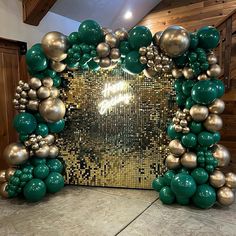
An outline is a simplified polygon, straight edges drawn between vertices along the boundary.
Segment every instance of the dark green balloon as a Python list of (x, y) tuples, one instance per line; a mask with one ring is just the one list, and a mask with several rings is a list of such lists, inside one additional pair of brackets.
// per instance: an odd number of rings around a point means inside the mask
[(182, 144), (186, 147), (188, 148), (192, 148), (196, 146), (197, 144), (197, 137), (196, 135), (192, 133), (188, 133), (188, 134), (183, 135), (181, 139)]
[(47, 165), (45, 164), (41, 164), (37, 165), (34, 169), (33, 172), (34, 177), (40, 179), (44, 179), (48, 176), (49, 172), (49, 169)]
[(166, 187), (163, 187), (160, 191), (159, 195), (160, 199), (162, 202), (162, 203), (166, 204), (170, 204), (174, 203), (175, 199), (175, 195), (169, 186), (164, 186)]
[(43, 181), (39, 179), (35, 178), (35, 179), (30, 180), (25, 186), (23, 191), (24, 195), (27, 200), (27, 201), (32, 202), (37, 202), (39, 201), (45, 196), (46, 192), (46, 187)]
[(182, 87), (182, 91), (186, 96), (190, 96), (191, 94), (192, 87), (196, 84), (195, 83), (193, 80), (187, 80), (183, 82)]
[(176, 97), (176, 102), (179, 107), (181, 107), (185, 105), (187, 97), (184, 93), (181, 92), (177, 92)]
[(43, 137), (47, 136), (49, 132), (48, 127), (46, 124), (40, 123), (37, 125), (36, 131), (35, 131), (37, 135), (41, 135)]
[(103, 38), (104, 38), (102, 30), (100, 26), (96, 21), (92, 20), (89, 19), (82, 22), (79, 27), (79, 35), (82, 42), (84, 43), (97, 45), (98, 43), (102, 42)]
[(79, 33), (77, 32), (73, 32), (68, 36), (68, 40), (70, 44), (74, 44), (79, 43), (80, 39), (79, 38)]
[(197, 103), (205, 105), (208, 105), (212, 103), (217, 97), (218, 93), (217, 94), (217, 89), (214, 83), (209, 80), (201, 80), (203, 81), (199, 81), (193, 86), (191, 94), (192, 99)]
[(200, 133), (203, 129), (203, 124), (201, 122), (191, 121), (189, 125), (190, 131), (195, 134), (196, 134)]
[(208, 147), (214, 144), (214, 139), (212, 133), (205, 131), (204, 131), (198, 134), (198, 143), (202, 146)]
[(53, 79), (57, 74), (56, 71), (50, 69), (46, 69), (43, 73), (45, 77), (49, 77)]
[(150, 31), (147, 27), (143, 26), (135, 26), (129, 33), (129, 35), (128, 40), (130, 45), (132, 49), (137, 50), (141, 47), (146, 47), (151, 44), (152, 40), (152, 35)]
[(62, 119), (58, 121), (53, 123), (48, 123), (48, 127), (51, 133), (59, 133), (64, 129), (65, 125), (65, 121), (66, 120)]
[(181, 68), (185, 66), (187, 62), (188, 59), (187, 54), (188, 56), (188, 51), (187, 51), (179, 57), (175, 58), (173, 58), (174, 62), (177, 67), (181, 67)]
[(196, 33), (190, 33), (190, 46), (188, 46), (192, 49), (195, 49), (198, 45), (198, 37)]
[(128, 41), (121, 41), (119, 47), (120, 52), (122, 57), (125, 57), (131, 50), (130, 46)]
[(175, 172), (173, 170), (170, 170), (166, 171), (163, 177), (164, 179), (163, 178), (164, 182), (164, 185), (170, 186), (172, 178), (175, 176)]
[(87, 63), (88, 65), (90, 70), (94, 71), (98, 71), (100, 68), (101, 67), (97, 64), (99, 63), (97, 63), (93, 60), (91, 60)]
[(42, 48), (42, 44), (41, 43), (37, 43), (35, 44), (30, 48), (33, 50), (40, 51), (38, 52), (44, 53)]
[(132, 74), (138, 74), (142, 72), (145, 68), (145, 65), (141, 64), (139, 60), (140, 56), (138, 52), (136, 51), (132, 51), (128, 53), (124, 60), (124, 67), (126, 71)]
[(57, 88), (61, 85), (61, 77), (58, 75), (56, 75), (53, 79), (52, 77), (53, 82), (53, 86)]
[(200, 28), (197, 32), (198, 37), (199, 41), (199, 46), (205, 49), (209, 49), (216, 48), (219, 43), (220, 38), (220, 34), (218, 30), (214, 27), (210, 26), (207, 26)]
[(89, 45), (84, 43), (81, 43), (80, 46), (81, 50), (83, 54), (88, 53), (90, 53), (91, 50)]
[(45, 182), (47, 188), (47, 192), (51, 193), (55, 193), (61, 190), (64, 186), (64, 180), (63, 176), (59, 173), (55, 172), (51, 172), (45, 180), (44, 182)]
[(193, 52), (191, 52), (188, 54), (188, 58), (190, 62), (195, 62), (197, 59), (197, 53)]
[(27, 134), (19, 134), (19, 138), (20, 142), (24, 143), (27, 139), (28, 141), (28, 137), (29, 137)]
[(200, 66), (200, 67), (202, 71), (206, 71), (209, 67), (209, 63), (207, 62), (203, 62)]
[(172, 139), (180, 139), (182, 137), (182, 133), (180, 132), (176, 132), (174, 128), (174, 125), (172, 124), (170, 124), (167, 129), (167, 135)]
[(30, 159), (30, 163), (35, 167), (38, 165), (42, 164), (46, 164), (46, 159), (42, 158), (35, 157), (31, 157)]
[(175, 176), (171, 182), (171, 189), (175, 194), (177, 196), (187, 198), (191, 197), (195, 192), (196, 190), (196, 184), (194, 180), (191, 175), (180, 173), (176, 175)]
[(26, 62), (29, 68), (35, 72), (41, 71), (46, 69), (48, 65), (48, 61), (46, 57), (43, 53), (42, 50), (36, 47), (37, 48), (32, 48), (27, 51), (26, 56)]
[(225, 92), (225, 86), (223, 82), (221, 80), (217, 79), (211, 79), (211, 81), (214, 85), (215, 84), (217, 91), (217, 97), (219, 98), (223, 96)]
[(209, 208), (213, 206), (215, 204), (216, 200), (216, 194), (215, 189), (210, 186), (211, 185), (205, 184), (203, 184), (198, 186), (196, 192), (192, 198), (194, 205), (203, 209)]
[(42, 116), (38, 113), (35, 113), (34, 116), (36, 119), (38, 123), (44, 123), (45, 121)]
[(191, 175), (194, 179), (197, 184), (200, 185), (198, 184), (203, 184), (207, 182), (208, 180), (209, 175), (208, 174), (205, 169), (201, 168), (195, 168), (191, 173)]
[(188, 97), (186, 100), (185, 104), (185, 108), (190, 110), (192, 106), (196, 104), (196, 102), (191, 98), (193, 97)]
[(182, 86), (185, 81), (185, 79), (181, 78), (177, 79), (176, 79), (174, 83), (174, 88), (176, 92), (182, 92)]
[(62, 173), (63, 169), (63, 165), (62, 165), (61, 161), (60, 161), (57, 159), (48, 159), (47, 161), (47, 165), (50, 171), (51, 172), (55, 172)]
[(179, 168), (179, 170), (178, 168), (177, 173), (188, 174), (189, 174), (189, 170), (183, 167)]
[(214, 142), (216, 143), (220, 141), (221, 137), (220, 133), (219, 132), (215, 132), (211, 135), (213, 135)]
[(35, 118), (32, 114), (24, 112), (18, 114), (14, 117), (13, 124), (14, 128), (16, 129), (18, 133), (23, 134), (30, 134), (34, 132), (37, 126), (37, 122)]
[(157, 177), (157, 178), (153, 180), (152, 184), (152, 188), (158, 192), (165, 186), (164, 182), (164, 178), (161, 176)]

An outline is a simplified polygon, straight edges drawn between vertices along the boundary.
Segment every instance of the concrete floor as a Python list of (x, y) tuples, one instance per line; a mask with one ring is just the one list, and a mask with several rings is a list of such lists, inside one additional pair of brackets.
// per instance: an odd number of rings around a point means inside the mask
[(125, 236), (142, 235), (146, 236), (161, 235), (166, 236), (173, 235), (177, 236), (194, 235), (199, 235), (203, 236), (210, 235), (236, 235), (236, 204), (226, 208), (215, 207), (208, 210), (203, 210), (175, 205), (169, 206), (162, 205), (156, 193), (150, 190), (134, 190), (107, 188), (79, 187), (74, 186), (67, 186), (58, 194), (45, 198), (42, 202), (35, 204), (27, 204), (25, 201), (17, 199), (7, 200), (0, 200), (0, 236), (10, 235), (25, 236), (38, 235), (53, 236), (62, 235), (101, 236), (106, 235), (110, 236), (114, 235)]

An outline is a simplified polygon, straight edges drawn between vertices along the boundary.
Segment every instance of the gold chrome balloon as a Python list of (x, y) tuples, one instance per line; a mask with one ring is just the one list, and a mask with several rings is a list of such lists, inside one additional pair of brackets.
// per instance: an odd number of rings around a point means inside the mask
[(0, 185), (0, 196), (4, 198), (8, 198), (9, 197), (8, 193), (6, 189), (8, 184), (7, 183), (6, 181), (5, 183), (1, 184)]
[(51, 145), (50, 148), (48, 158), (56, 158), (58, 156), (59, 152), (59, 148), (55, 145)]
[(38, 98), (37, 95), (37, 94), (36, 90), (32, 89), (31, 88), (28, 92), (28, 95), (30, 99), (35, 100)]
[(207, 70), (207, 75), (210, 77), (218, 77), (221, 73), (221, 68), (218, 64), (214, 64), (209, 67), (211, 68)]
[(175, 155), (169, 154), (165, 160), (165, 164), (168, 169), (176, 169), (180, 167), (181, 166), (180, 163), (180, 158), (173, 156)]
[(230, 188), (226, 187), (221, 187), (217, 192), (217, 201), (222, 205), (227, 206), (231, 205), (234, 201), (234, 194), (232, 190)]
[(67, 56), (67, 54), (66, 53), (69, 47), (69, 43), (66, 36), (59, 32), (54, 31), (46, 33), (42, 39), (42, 47), (46, 56), (51, 59), (55, 61), (60, 61), (64, 60)]
[(42, 86), (37, 90), (37, 94), (38, 98), (42, 99), (46, 99), (47, 98), (50, 96), (50, 89), (46, 87)]
[(60, 93), (60, 92), (57, 88), (53, 87), (52, 87), (50, 91), (50, 97), (55, 98), (59, 97)]
[(109, 68), (111, 65), (111, 61), (109, 57), (104, 57), (106, 58), (101, 58), (99, 64), (100, 67), (103, 68)]
[(188, 152), (184, 153), (181, 157), (180, 161), (183, 166), (190, 169), (197, 167), (197, 157), (195, 153), (191, 152)]
[(225, 105), (224, 101), (220, 99), (216, 99), (213, 103), (209, 105), (208, 110), (209, 108), (209, 112), (216, 114), (220, 114), (223, 113), (224, 109), (225, 109)]
[(176, 156), (180, 156), (184, 154), (186, 150), (182, 145), (180, 141), (176, 139), (174, 140), (173, 140), (170, 142), (168, 147), (169, 147), (171, 153)]
[(116, 30), (114, 31), (116, 32), (114, 32), (117, 37), (120, 41), (122, 41), (128, 38), (128, 31), (124, 28), (120, 28)]
[(208, 117), (209, 111), (208, 113), (208, 108), (205, 106), (197, 105), (193, 105), (195, 106), (192, 106), (190, 110), (190, 114), (193, 120), (196, 121), (203, 121)]
[(53, 61), (52, 60), (50, 65), (53, 70), (57, 72), (61, 72), (65, 70), (67, 65), (61, 62)]
[(13, 176), (16, 170), (17, 169), (11, 167), (7, 169), (5, 173), (6, 180), (8, 181), (9, 180), (11, 176)]
[(50, 150), (49, 146), (47, 145), (43, 145), (43, 146), (39, 148), (39, 149), (35, 151), (35, 155), (40, 158), (47, 158), (49, 154)]
[(155, 33), (153, 37), (153, 43), (155, 46), (159, 46), (160, 40), (161, 34), (162, 36), (163, 31), (159, 31)]
[(23, 164), (29, 157), (29, 153), (26, 149), (25, 146), (20, 143), (10, 143), (5, 149), (3, 153), (3, 156), (9, 165), (16, 165)]
[(149, 67), (147, 68), (143, 71), (145, 76), (148, 78), (153, 78), (157, 76), (158, 74), (156, 71)]
[(172, 74), (175, 79), (177, 79), (183, 76), (183, 74), (182, 69), (181, 69), (176, 68), (172, 69)]
[(52, 78), (48, 77), (44, 78), (43, 77), (42, 82), (43, 86), (50, 88), (53, 86), (53, 82)]
[(116, 35), (112, 33), (109, 33), (105, 35), (105, 41), (110, 47), (111, 48), (115, 48), (115, 47), (117, 48), (119, 44), (119, 40), (117, 36)]
[(213, 187), (218, 188), (222, 187), (225, 183), (225, 178), (224, 174), (220, 171), (219, 170), (215, 170), (210, 176), (209, 178), (209, 182)]
[(48, 145), (50, 145), (54, 143), (55, 141), (55, 136), (51, 134), (49, 134), (45, 137), (44, 138), (44, 139)]
[(230, 160), (230, 154), (227, 148), (220, 144), (216, 144), (213, 146), (213, 150), (212, 153), (214, 157), (218, 160), (218, 166), (223, 167), (223, 166), (227, 166), (229, 164)]
[(236, 174), (235, 174), (232, 172), (227, 172), (229, 173), (225, 174), (225, 181), (226, 179), (225, 185), (230, 188), (236, 188)]
[(209, 54), (207, 58), (209, 65), (212, 65), (217, 63), (217, 57), (212, 53), (210, 54)]
[(112, 30), (108, 28), (104, 27), (101, 28), (104, 36), (109, 33), (112, 33)]
[(184, 53), (189, 48), (190, 42), (190, 38), (189, 34), (185, 28), (178, 26), (171, 26), (166, 29), (165, 29), (160, 38), (159, 43), (160, 48), (169, 56), (172, 57), (177, 57)]
[(112, 48), (109, 55), (110, 59), (114, 60), (115, 61), (119, 60), (121, 56), (120, 52), (118, 48)]
[(222, 127), (223, 126), (223, 122), (220, 116), (219, 116), (215, 114), (210, 114), (204, 122), (204, 127), (209, 131), (214, 132), (219, 131)]
[(183, 68), (182, 72), (185, 78), (188, 79), (192, 79), (194, 77), (194, 73), (192, 69), (188, 67), (184, 67), (186, 68)]
[(6, 171), (4, 170), (0, 170), (0, 184), (6, 182)]
[(209, 78), (206, 74), (202, 74), (197, 77), (197, 78), (199, 81), (204, 80), (210, 79)]
[(35, 90), (39, 88), (39, 86), (40, 88), (42, 84), (40, 79), (34, 77), (30, 79), (29, 84), (30, 88)]
[(43, 119), (48, 122), (51, 123), (61, 120), (64, 116), (66, 111), (64, 103), (58, 98), (48, 98), (44, 100), (39, 104), (39, 112)]
[(96, 49), (98, 57), (103, 57), (103, 58), (108, 56), (110, 53), (110, 47), (107, 43), (103, 42), (98, 44)]
[(31, 110), (36, 111), (38, 110), (39, 102), (36, 100), (30, 100), (27, 105), (27, 109)]

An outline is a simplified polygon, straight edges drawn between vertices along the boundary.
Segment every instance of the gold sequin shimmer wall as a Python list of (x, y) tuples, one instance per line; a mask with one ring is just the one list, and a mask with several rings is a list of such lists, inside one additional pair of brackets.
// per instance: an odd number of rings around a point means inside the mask
[(67, 184), (137, 188), (151, 189), (151, 181), (158, 175), (162, 174), (165, 169), (163, 161), (167, 153), (166, 147), (167, 139), (165, 134), (167, 125), (175, 109), (174, 104), (175, 95), (172, 89), (172, 82), (171, 78), (160, 78), (155, 81), (142, 75), (137, 75), (133, 76), (124, 72), (121, 68), (116, 68), (110, 71), (65, 73), (64, 78), (68, 83), (68, 87), (64, 91), (64, 98), (67, 105), (67, 120), (65, 129), (60, 136), (59, 143), (61, 147), (61, 157), (65, 163), (65, 178)]

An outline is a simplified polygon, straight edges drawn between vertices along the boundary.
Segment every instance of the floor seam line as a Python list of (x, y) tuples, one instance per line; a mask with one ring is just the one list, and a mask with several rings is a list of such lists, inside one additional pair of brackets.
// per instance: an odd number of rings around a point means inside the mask
[(132, 223), (138, 218), (147, 210), (157, 201), (159, 200), (159, 195), (154, 201), (149, 204), (151, 205), (149, 205), (141, 212), (133, 219), (126, 225), (113, 236), (117, 236), (123, 231)]

